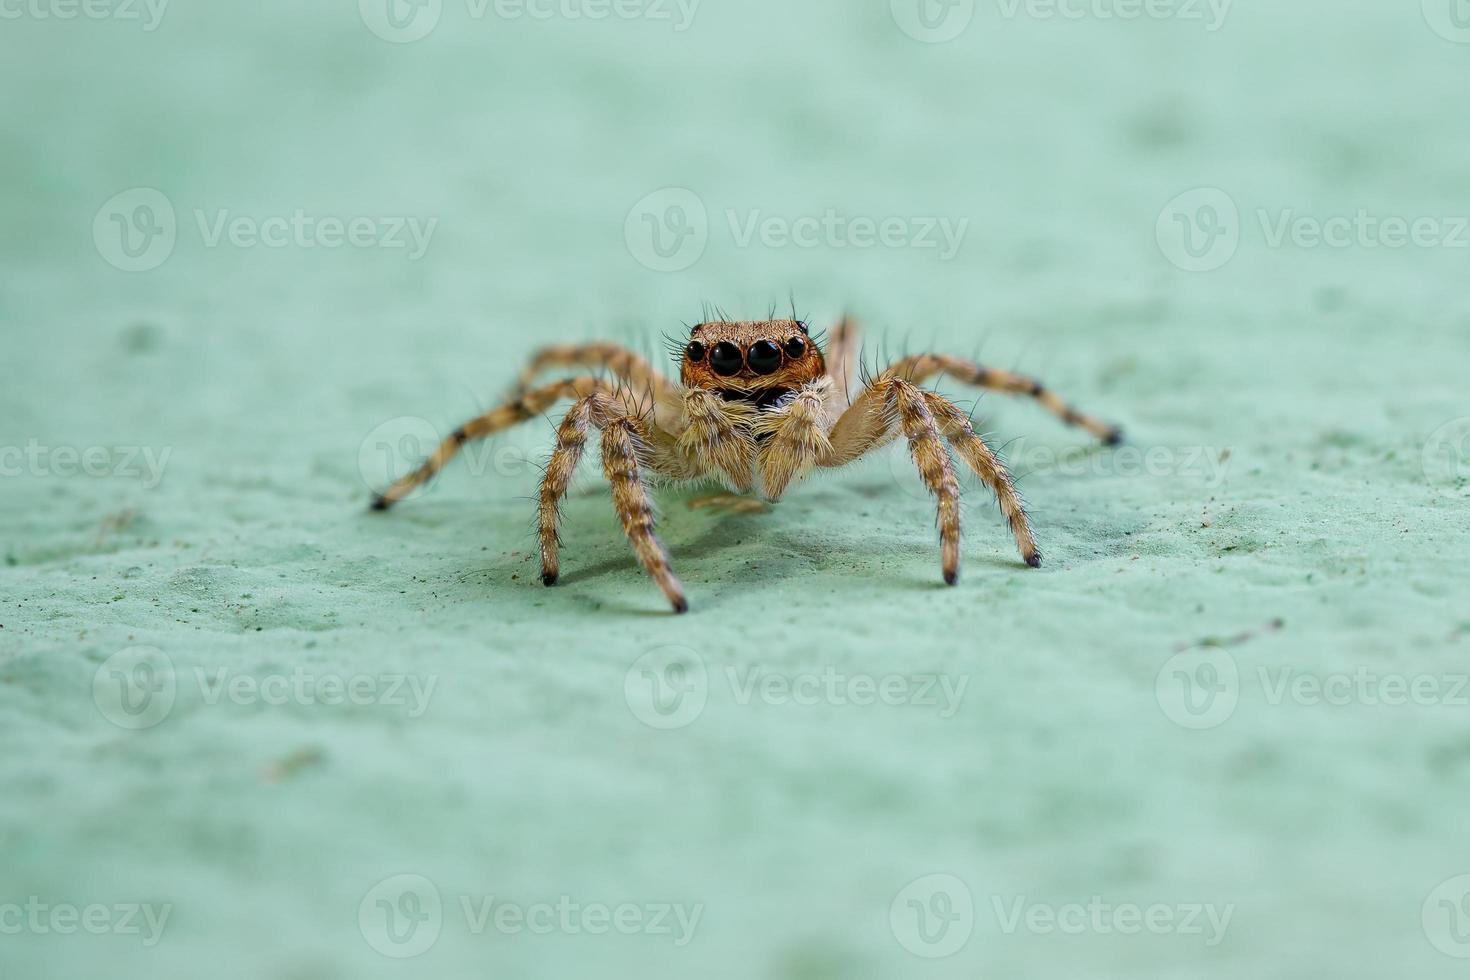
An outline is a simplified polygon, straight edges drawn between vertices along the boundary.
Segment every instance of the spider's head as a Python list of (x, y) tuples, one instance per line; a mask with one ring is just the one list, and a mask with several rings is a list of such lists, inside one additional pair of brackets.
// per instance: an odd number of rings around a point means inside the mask
[(728, 400), (750, 401), (760, 406), (772, 404), (825, 374), (825, 362), (821, 351), (810, 336), (806, 324), (797, 320), (770, 320), (766, 321), (710, 322), (694, 327), (682, 358), (681, 381), (685, 387), (714, 390)]

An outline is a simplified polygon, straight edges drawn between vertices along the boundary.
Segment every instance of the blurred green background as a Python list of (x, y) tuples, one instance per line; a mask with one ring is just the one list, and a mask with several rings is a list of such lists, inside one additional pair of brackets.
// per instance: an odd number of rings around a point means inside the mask
[[(1470, 954), (1467, 534), (1470, 150), (1470, 11), (1461, 0), (1247, 2), (808, 0), (376, 0), (285, 3), (0, 0), (0, 808), (0, 976), (315, 979), (371, 977), (1455, 977)], [(899, 448), (805, 484), (764, 515), (691, 508), (693, 490), (664, 490), (661, 529), (695, 609), (673, 618), (620, 537), (597, 468), (588, 463), (568, 507), (562, 588), (539, 586), (531, 503), (554, 420), (530, 423), (455, 465), (432, 491), (386, 518), (365, 514), (367, 495), (433, 437), (495, 402), (528, 352), (547, 341), (610, 337), (655, 354), (710, 302), (751, 318), (790, 303), (820, 325), (851, 309), (867, 323), (866, 363), (933, 347), (1025, 371), (1129, 430), (1127, 448), (1099, 450), (1030, 405), (985, 396), (977, 412), (1022, 477), (1048, 564), (1022, 568), (993, 504), (971, 484), (961, 586), (941, 587), (931, 506)]]

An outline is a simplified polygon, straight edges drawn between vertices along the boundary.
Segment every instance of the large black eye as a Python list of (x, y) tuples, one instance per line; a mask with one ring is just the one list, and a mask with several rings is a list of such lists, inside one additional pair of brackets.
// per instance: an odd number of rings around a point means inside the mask
[(697, 363), (703, 360), (706, 352), (705, 346), (702, 342), (694, 341), (687, 346), (686, 351), (686, 355), (689, 361), (693, 363)]
[(775, 372), (781, 365), (781, 350), (775, 343), (769, 340), (761, 340), (751, 346), (748, 356), (749, 367), (758, 374), (765, 375)]
[(721, 342), (714, 347), (710, 354), (709, 362), (712, 369), (721, 376), (731, 376), (739, 373), (743, 366), (744, 361), (740, 349), (732, 343), (726, 342)]
[(798, 337), (788, 340), (785, 346), (785, 350), (788, 357), (794, 360), (798, 360), (803, 357), (806, 351), (806, 343), (802, 338)]

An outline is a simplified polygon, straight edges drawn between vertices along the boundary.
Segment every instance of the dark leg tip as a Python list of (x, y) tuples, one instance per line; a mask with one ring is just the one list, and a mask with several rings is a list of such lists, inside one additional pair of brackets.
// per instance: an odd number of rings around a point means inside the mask
[(558, 582), (559, 576), (557, 573), (545, 572), (542, 576), (542, 581), (544, 586), (549, 587), (555, 586)]
[(943, 576), (946, 585), (951, 586), (957, 585), (959, 576), (957, 571), (945, 571)]
[(1025, 561), (1028, 566), (1032, 568), (1040, 568), (1042, 563), (1042, 555), (1038, 552), (1025, 556)]
[(391, 505), (390, 501), (385, 496), (376, 496), (370, 504), (370, 510), (378, 512), (387, 511)]
[(682, 596), (673, 601), (673, 608), (675, 613), (681, 615), (689, 612), (689, 602)]
[(1103, 439), (1103, 444), (1107, 446), (1117, 446), (1123, 443), (1124, 439), (1124, 434), (1121, 428), (1114, 427)]

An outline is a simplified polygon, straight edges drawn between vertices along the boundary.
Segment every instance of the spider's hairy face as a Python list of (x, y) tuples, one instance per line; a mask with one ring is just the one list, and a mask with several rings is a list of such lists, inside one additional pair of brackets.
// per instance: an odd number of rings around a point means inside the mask
[(768, 321), (714, 322), (696, 325), (684, 351), (681, 369), (681, 382), (686, 387), (713, 390), (728, 401), (748, 401), (759, 407), (772, 406), (825, 373), (825, 363), (821, 351), (809, 335), (807, 325), (798, 320), (772, 320)]

